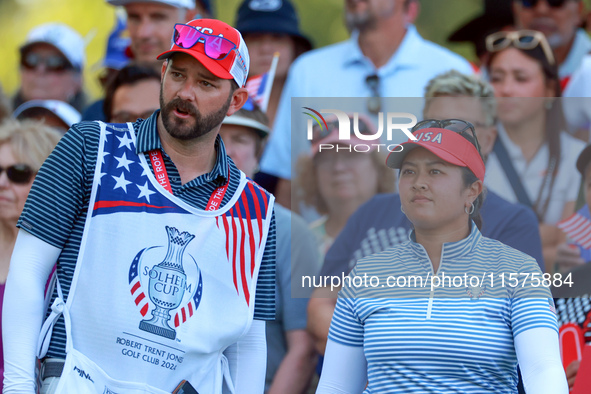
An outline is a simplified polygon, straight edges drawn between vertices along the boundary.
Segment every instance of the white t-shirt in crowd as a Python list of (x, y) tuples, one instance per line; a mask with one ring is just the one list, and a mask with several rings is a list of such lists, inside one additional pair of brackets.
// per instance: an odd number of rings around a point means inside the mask
[[(556, 224), (562, 217), (564, 205), (568, 202), (576, 201), (582, 177), (576, 168), (576, 161), (581, 151), (585, 147), (585, 143), (573, 137), (565, 132), (561, 132), (560, 137), (561, 149), (557, 175), (552, 188), (548, 208), (543, 218), (545, 224)], [(503, 127), (499, 123), (498, 128), (498, 137), (502, 141), (528, 195), (533, 205), (536, 201), (548, 166), (549, 155), (548, 142), (543, 145), (529, 163), (524, 158), (520, 147), (510, 139)], [(510, 202), (518, 202), (517, 197), (494, 151), (489, 157), (486, 166), (485, 186)], [(541, 197), (544, 202), (548, 194), (548, 186)]]

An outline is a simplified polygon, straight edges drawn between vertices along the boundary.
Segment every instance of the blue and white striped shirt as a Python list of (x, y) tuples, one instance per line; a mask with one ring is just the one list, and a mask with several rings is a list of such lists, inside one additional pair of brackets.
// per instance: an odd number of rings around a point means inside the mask
[[(438, 393), (442, 392), (473, 393), (516, 393), (518, 380), (516, 371), (517, 361), (513, 338), (523, 331), (539, 327), (548, 327), (558, 331), (557, 322), (549, 289), (543, 286), (534, 287), (538, 282), (530, 278), (541, 278), (541, 272), (534, 259), (497, 241), (482, 236), (474, 224), (470, 235), (461, 241), (444, 244), (440, 266), (436, 274), (438, 278), (479, 277), (479, 286), (467, 286), (458, 280), (450, 286), (446, 278), (445, 287), (431, 288), (430, 281), (434, 274), (430, 260), (423, 246), (411, 240), (359, 261), (349, 277), (372, 278), (375, 286), (359, 287), (345, 285), (340, 293), (328, 338), (343, 345), (363, 347), (368, 366), (368, 385), (364, 393)], [(387, 287), (387, 278), (416, 276), (423, 279), (423, 288), (417, 278), (417, 287)], [(511, 273), (517, 274), (518, 287), (509, 286), (508, 278)], [(504, 288), (500, 280), (502, 272), (505, 276)]]
[[(57, 262), (57, 273), (66, 299), (69, 292), (82, 238), (97, 160), (100, 131), (98, 122), (83, 122), (72, 126), (43, 165), (35, 180), (18, 223), (19, 227), (48, 243), (63, 250)], [(218, 136), (215, 143), (216, 153), (216, 162), (212, 171), (182, 185), (178, 170), (170, 158), (163, 150), (157, 130), (158, 110), (149, 119), (136, 121), (133, 125), (137, 140), (136, 153), (144, 153), (152, 171), (148, 152), (155, 149), (161, 149), (173, 194), (191, 206), (204, 210), (211, 195), (217, 187), (226, 183), (229, 171), (231, 181), (221, 204), (226, 204), (234, 194), (239, 184), (239, 170), (227, 155), (222, 139)], [(257, 283), (254, 318), (261, 320), (273, 320), (275, 316), (275, 219), (273, 215)], [(47, 357), (65, 358), (66, 335), (63, 317), (55, 325)], [(54, 291), (52, 302), (58, 294)]]

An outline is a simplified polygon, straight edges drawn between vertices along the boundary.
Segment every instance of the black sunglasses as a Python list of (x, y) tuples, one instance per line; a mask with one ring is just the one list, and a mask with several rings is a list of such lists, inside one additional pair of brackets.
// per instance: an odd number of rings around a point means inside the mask
[[(549, 6), (553, 8), (559, 8), (563, 6), (568, 0), (543, 0), (546, 1)], [(538, 5), (539, 0), (520, 0), (521, 4), (526, 8), (532, 8)]]
[(0, 167), (0, 176), (6, 170), (7, 177), (12, 183), (19, 184), (25, 184), (29, 182), (33, 176), (34, 172), (32, 168), (25, 164), (15, 164), (6, 168)]
[(381, 97), (379, 91), (379, 76), (376, 74), (366, 77), (366, 83), (372, 93), (372, 96), (368, 98), (367, 107), (368, 111), (373, 114), (378, 114), (381, 109)]
[(474, 126), (469, 122), (463, 120), (457, 119), (448, 119), (442, 120), (428, 119), (417, 123), (412, 129), (411, 131), (413, 134), (417, 131), (430, 128), (439, 128), (448, 130), (453, 131), (459, 134), (465, 133), (469, 131), (471, 136), (474, 140), (477, 150), (480, 152), (481, 149), (475, 132)]
[(21, 66), (29, 70), (34, 70), (38, 68), (41, 64), (45, 65), (46, 70), (52, 72), (62, 72), (73, 69), (73, 67), (67, 59), (60, 55), (52, 55), (45, 57), (33, 52), (29, 52), (21, 56)]

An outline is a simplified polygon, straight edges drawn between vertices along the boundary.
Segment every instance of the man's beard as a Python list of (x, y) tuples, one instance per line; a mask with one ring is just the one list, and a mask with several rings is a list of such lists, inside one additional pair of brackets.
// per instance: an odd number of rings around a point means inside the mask
[[(231, 102), (232, 94), (230, 94), (225, 104), (219, 110), (204, 117), (197, 108), (188, 102), (176, 97), (166, 104), (164, 101), (162, 89), (160, 91), (160, 101), (161, 115), (164, 126), (168, 133), (173, 137), (180, 140), (190, 140), (198, 138), (210, 132), (224, 120)], [(176, 109), (191, 115), (191, 117), (184, 119), (180, 119), (171, 113)], [(194, 119), (194, 124), (189, 123)]]
[(377, 18), (373, 15), (368, 12), (362, 14), (346, 13), (345, 17), (345, 21), (348, 31), (352, 32), (352, 31), (356, 30), (363, 31), (367, 30), (371, 30), (375, 28), (377, 24)]

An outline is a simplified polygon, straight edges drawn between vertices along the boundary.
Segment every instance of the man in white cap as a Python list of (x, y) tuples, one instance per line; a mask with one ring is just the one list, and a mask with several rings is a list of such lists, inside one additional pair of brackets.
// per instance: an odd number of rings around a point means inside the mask
[(107, 0), (108, 4), (125, 7), (127, 15), (127, 26), (131, 40), (128, 54), (136, 61), (142, 63), (154, 63), (157, 56), (170, 48), (170, 29), (177, 23), (186, 23), (198, 15), (207, 18), (210, 14), (209, 1), (191, 0)]
[(35, 99), (46, 100), (50, 99), (66, 101), (79, 111), (83, 110), (85, 103), (85, 97), (83, 91), (83, 70), (85, 62), (85, 43), (80, 34), (67, 25), (59, 23), (47, 23), (32, 29), (28, 34), (25, 42), (20, 49), (21, 56), (19, 69), (21, 80), (21, 86), (12, 102), (15, 109), (24, 102)]
[(81, 114), (74, 108), (70, 105), (62, 101), (56, 100), (31, 100), (16, 108), (12, 116), (20, 120), (25, 119), (33, 119), (41, 121), (47, 125), (56, 129), (63, 134), (74, 124), (81, 121)]

